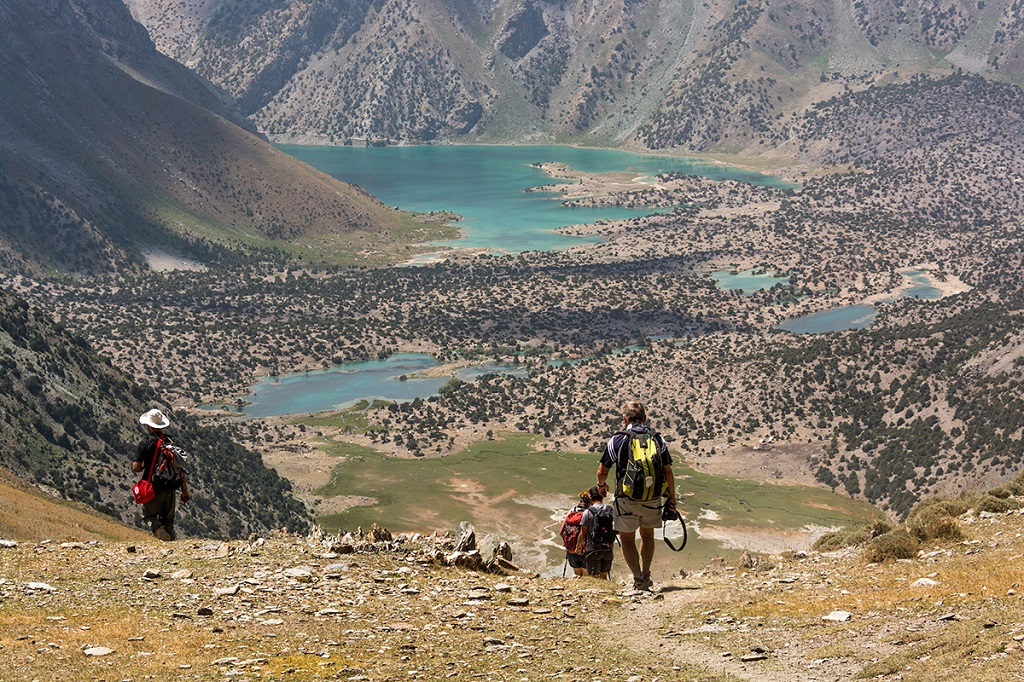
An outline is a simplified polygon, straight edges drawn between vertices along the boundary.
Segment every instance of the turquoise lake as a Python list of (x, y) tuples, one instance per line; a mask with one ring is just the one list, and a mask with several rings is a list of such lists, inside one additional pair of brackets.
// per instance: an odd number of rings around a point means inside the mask
[(760, 290), (768, 289), (777, 284), (788, 284), (788, 278), (780, 277), (773, 272), (756, 272), (751, 269), (738, 272), (718, 271), (711, 273), (711, 277), (719, 288), (727, 290), (738, 290), (749, 296)]
[(465, 218), (458, 224), (464, 231), (464, 238), (436, 244), (508, 252), (560, 250), (593, 240), (555, 233), (558, 228), (577, 224), (622, 219), (651, 214), (653, 209), (637, 210), (613, 207), (573, 208), (563, 206), (555, 193), (526, 192), (532, 188), (557, 182), (532, 163), (557, 162), (586, 173), (627, 172), (652, 179), (659, 172), (678, 172), (718, 179), (729, 179), (774, 187), (793, 186), (773, 177), (683, 157), (644, 155), (614, 150), (551, 146), (483, 146), (477, 145), (437, 146), (349, 147), (278, 145), (281, 150), (342, 181), (360, 186), (388, 205), (415, 212), (452, 211)]
[[(250, 394), (242, 399), (248, 403), (242, 411), (248, 417), (262, 417), (313, 413), (352, 406), (362, 400), (381, 400), (402, 402), (436, 395), (439, 389), (450, 381), (451, 377), (430, 377), (416, 376), (420, 372), (437, 366), (438, 362), (430, 355), (414, 353), (398, 353), (386, 359), (345, 363), (326, 369), (263, 379), (254, 385)], [(457, 370), (456, 376), (466, 382), (486, 373), (516, 373), (515, 368), (489, 363)]]
[[(776, 328), (795, 333), (823, 333), (835, 331), (864, 329), (870, 326), (877, 317), (878, 312), (875, 306), (870, 304), (859, 304), (839, 307), (803, 316), (791, 318), (779, 324)], [(925, 272), (920, 270), (912, 270), (901, 273), (915, 283), (915, 286), (902, 291), (898, 298), (914, 298), (922, 300), (936, 300), (941, 298), (941, 292), (928, 284), (928, 279)], [(892, 302), (893, 298), (885, 302)]]

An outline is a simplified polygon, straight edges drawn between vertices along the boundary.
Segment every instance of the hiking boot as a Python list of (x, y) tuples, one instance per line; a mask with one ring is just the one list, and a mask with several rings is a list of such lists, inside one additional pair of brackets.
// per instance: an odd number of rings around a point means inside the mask
[(643, 575), (639, 576), (634, 576), (633, 589), (636, 591), (650, 591), (651, 589), (650, 583), (648, 581)]
[(652, 589), (654, 584), (650, 573), (649, 571), (642, 574), (642, 577), (647, 587), (645, 588), (649, 591)]
[(154, 531), (154, 536), (158, 539), (162, 541), (171, 541), (173, 538), (162, 526)]

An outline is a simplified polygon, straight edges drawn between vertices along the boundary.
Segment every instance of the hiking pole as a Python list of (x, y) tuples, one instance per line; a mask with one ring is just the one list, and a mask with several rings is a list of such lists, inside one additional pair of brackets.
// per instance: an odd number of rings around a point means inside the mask
[(566, 558), (563, 564), (563, 570), (562, 577), (565, 578), (566, 576), (567, 562), (567, 558)]

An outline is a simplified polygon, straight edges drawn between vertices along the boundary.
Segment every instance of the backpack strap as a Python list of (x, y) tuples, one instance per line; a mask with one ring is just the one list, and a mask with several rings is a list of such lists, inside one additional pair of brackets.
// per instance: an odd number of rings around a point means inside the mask
[(153, 471), (164, 437), (161, 435), (158, 439), (155, 447), (153, 451), (153, 455), (149, 472), (144, 480), (151, 480)]

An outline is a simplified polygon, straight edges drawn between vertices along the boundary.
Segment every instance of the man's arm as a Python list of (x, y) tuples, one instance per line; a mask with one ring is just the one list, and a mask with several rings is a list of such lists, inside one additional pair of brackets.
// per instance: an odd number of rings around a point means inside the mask
[(577, 538), (577, 542), (573, 552), (575, 554), (585, 554), (586, 540), (589, 530), (589, 526), (581, 525), (581, 530)]
[(606, 493), (608, 489), (607, 479), (611, 469), (601, 462), (598, 467), (596, 477), (597, 475), (597, 482), (599, 490), (601, 490), (602, 494)]
[(667, 491), (668, 499), (667, 504), (670, 509), (676, 509), (676, 492), (674, 480), (674, 474), (671, 465), (665, 465), (663, 469), (667, 486)]
[(187, 474), (183, 469), (182, 474), (182, 484), (181, 489), (180, 498), (182, 502), (186, 502), (190, 500), (190, 495), (187, 489)]

